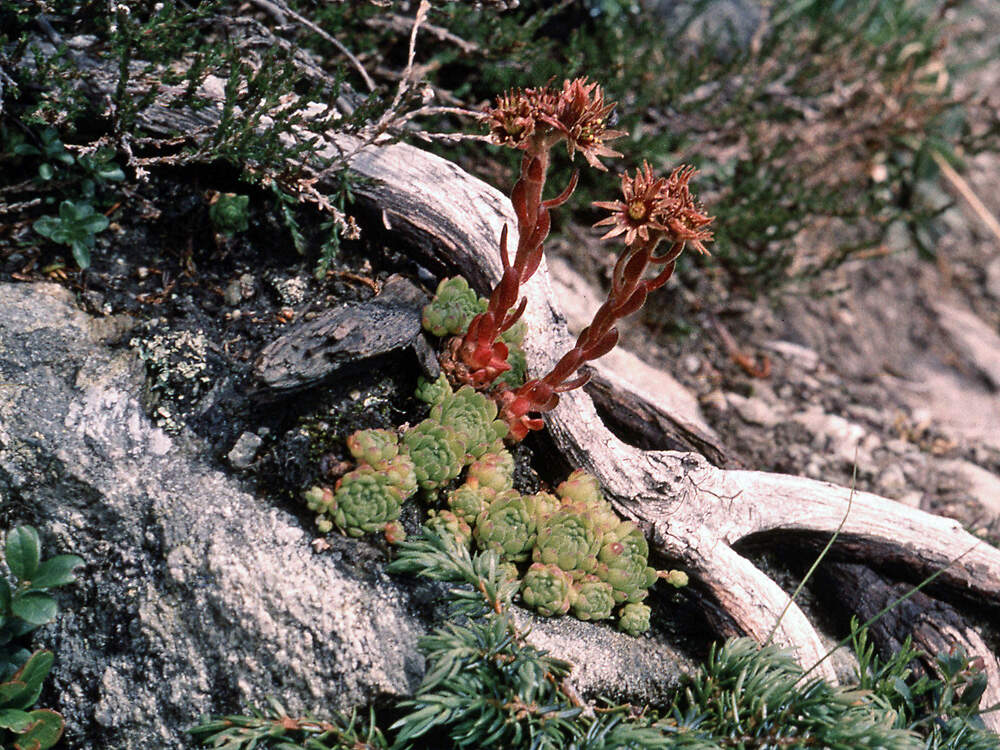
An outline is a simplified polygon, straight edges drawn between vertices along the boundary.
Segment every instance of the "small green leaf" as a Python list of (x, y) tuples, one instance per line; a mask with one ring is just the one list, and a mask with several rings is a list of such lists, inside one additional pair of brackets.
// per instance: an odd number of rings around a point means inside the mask
[(28, 623), (38, 626), (48, 623), (54, 619), (58, 611), (58, 606), (53, 597), (48, 594), (37, 591), (31, 591), (21, 594), (15, 594), (12, 600), (12, 610), (14, 614)]
[(74, 569), (84, 564), (83, 559), (75, 555), (57, 555), (39, 565), (31, 582), (32, 588), (37, 589), (47, 588), (64, 585), (73, 582), (76, 578)]
[(118, 165), (111, 164), (99, 168), (95, 173), (97, 177), (103, 180), (113, 182), (119, 182), (124, 181), (125, 175), (122, 169)]
[(5, 617), (10, 614), (11, 590), (9, 585), (5, 578), (0, 577), (0, 613)]
[(35, 529), (30, 526), (21, 526), (13, 530), (8, 534), (5, 551), (8, 566), (12, 574), (17, 578), (22, 580), (31, 579), (38, 567), (40, 556), (40, 545), (38, 535)]
[(32, 654), (22, 668), (16, 672), (11, 681), (0, 686), (12, 685), (21, 686), (16, 692), (5, 696), (5, 702), (7, 707), (26, 709), (31, 707), (38, 699), (44, 681), (52, 667), (55, 658), (51, 651), (42, 650)]
[(81, 217), (78, 225), (83, 229), (91, 234), (96, 234), (106, 229), (109, 225), (109, 219), (102, 214), (94, 214)]
[(20, 696), (24, 694), (27, 689), (27, 685), (23, 680), (11, 679), (0, 684), (0, 703), (5, 706), (13, 701)]
[(54, 239), (54, 235), (61, 226), (60, 220), (54, 216), (46, 215), (38, 219), (33, 225), (34, 230), (40, 235), (49, 239)]
[(65, 200), (60, 203), (59, 212), (60, 219), (67, 224), (72, 224), (94, 212), (92, 207), (87, 204), (78, 205), (69, 200)]
[(974, 677), (963, 692), (959, 700), (960, 703), (973, 708), (977, 708), (984, 693), (988, 682), (986, 672), (981, 672)]
[(38, 174), (40, 178), (45, 181), (51, 180), (54, 174), (54, 171), (50, 163), (42, 163), (38, 168)]
[(908, 707), (912, 709), (913, 705), (913, 698), (910, 690), (903, 679), (897, 676), (893, 678), (892, 684), (894, 689), (904, 701)]
[(52, 747), (58, 742), (62, 735), (65, 723), (61, 715), (51, 709), (39, 709), (30, 712), (29, 716), (33, 723), (27, 731), (22, 731), (21, 736), (13, 745), (18, 750), (46, 750)]
[(91, 259), (89, 249), (84, 243), (74, 239), (71, 245), (72, 253), (75, 261), (81, 270), (85, 270), (89, 268), (91, 264)]
[(4, 708), (0, 710), (0, 727), (8, 729), (17, 734), (20, 734), (30, 727), (32, 723), (32, 719), (29, 713), (20, 709)]

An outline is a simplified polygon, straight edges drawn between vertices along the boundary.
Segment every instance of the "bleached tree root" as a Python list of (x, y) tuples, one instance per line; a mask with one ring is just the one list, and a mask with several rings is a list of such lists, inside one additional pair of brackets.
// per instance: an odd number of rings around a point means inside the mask
[[(639, 450), (619, 440), (601, 423), (590, 397), (580, 390), (564, 394), (560, 405), (546, 417), (547, 427), (565, 458), (595, 475), (618, 510), (644, 528), (657, 552), (681, 562), (714, 596), (745, 632), (761, 640), (768, 637), (789, 600), (786, 594), (758, 568), (731, 548), (740, 539), (763, 532), (802, 532), (830, 536), (843, 521), (843, 546), (857, 554), (909, 565), (919, 577), (943, 570), (939, 580), (1000, 605), (1000, 551), (964, 531), (957, 522), (907, 507), (885, 498), (806, 478), (752, 471), (719, 469), (695, 453)], [(459, 270), (484, 291), (499, 277), (498, 240), (503, 223), (516, 224), (506, 197), (446, 161), (403, 144), (366, 148), (351, 159), (352, 170), (374, 181), (355, 191), (366, 202), (379, 207), (391, 226), (421, 248), (430, 250), (440, 263)], [(533, 373), (544, 373), (573, 342), (564, 326), (544, 265), (523, 290), (528, 299), (526, 351)], [(774, 642), (796, 649), (800, 662), (810, 667), (826, 653), (819, 636), (800, 609), (791, 603), (774, 634)], [(825, 678), (836, 679), (828, 661), (819, 667)], [(338, 137), (342, 149), (350, 150), (350, 144)], [(996, 663), (994, 655), (977, 654)]]

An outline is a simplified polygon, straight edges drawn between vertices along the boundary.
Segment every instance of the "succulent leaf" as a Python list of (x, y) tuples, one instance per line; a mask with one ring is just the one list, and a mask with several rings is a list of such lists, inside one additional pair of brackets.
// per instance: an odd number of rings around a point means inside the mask
[(577, 469), (570, 474), (568, 478), (556, 488), (556, 492), (562, 499), (564, 504), (583, 504), (591, 514), (597, 528), (602, 534), (614, 530), (621, 522), (608, 501), (604, 497), (597, 479), (582, 469)]
[(581, 620), (594, 620), (607, 619), (611, 617), (615, 602), (611, 585), (593, 576), (588, 575), (581, 581), (575, 584), (572, 599), (572, 610), (574, 615)]
[(459, 276), (442, 280), (439, 284), (434, 299), (423, 309), (422, 322), (424, 329), (436, 336), (457, 335), (464, 333), (468, 328), (470, 322), (475, 315), (486, 310), (486, 306), (464, 278)]
[(462, 440), (452, 428), (443, 425), (433, 420), (428, 419), (409, 430), (402, 436), (402, 441), (413, 464), (417, 481), (422, 490), (431, 491), (439, 489), (459, 475), (464, 463), (465, 448)]
[(495, 440), (504, 436), (508, 429), (506, 423), (497, 419), (497, 404), (486, 396), (474, 390), (471, 386), (465, 385), (452, 395), (431, 408), (430, 418), (454, 430), (463, 439), (464, 451), (477, 458), (485, 454)]
[(376, 467), (379, 472), (385, 475), (387, 482), (399, 489), (403, 499), (407, 499), (416, 492), (418, 486), (415, 465), (411, 457), (406, 454), (400, 454)]
[(601, 550), (602, 538), (588, 509), (583, 504), (572, 504), (561, 508), (548, 516), (538, 534), (537, 544), (533, 552), (534, 562), (555, 565), (581, 579), (585, 574), (593, 572), (597, 567), (597, 553)]
[(619, 615), (618, 625), (621, 630), (632, 636), (637, 636), (649, 630), (651, 609), (648, 606), (640, 603), (628, 603), (620, 610)]
[(487, 488), (499, 492), (513, 488), (514, 462), (513, 455), (508, 451), (503, 449), (497, 452), (485, 453), (470, 465), (467, 472), (467, 480), (477, 480), (479, 488)]
[(477, 518), (474, 534), (480, 550), (496, 550), (504, 561), (520, 562), (527, 559), (536, 538), (536, 522), (527, 509), (523, 498), (513, 489), (498, 494), (488, 507), (481, 512)]
[(346, 439), (347, 447), (356, 460), (360, 463), (367, 463), (375, 467), (394, 458), (399, 452), (397, 435), (391, 431), (382, 429), (359, 430)]
[(595, 505), (605, 501), (598, 480), (582, 469), (576, 469), (561, 483), (556, 487), (556, 494), (560, 497), (572, 502), (578, 502)]
[(426, 527), (439, 536), (451, 535), (461, 546), (468, 547), (472, 539), (472, 529), (468, 523), (451, 511), (446, 510), (436, 511), (432, 510), (425, 524)]
[(222, 234), (231, 235), (237, 232), (245, 231), (248, 227), (248, 217), (249, 195), (226, 193), (220, 193), (216, 201), (212, 203), (209, 209), (210, 218), (216, 230)]
[(388, 544), (398, 544), (406, 539), (406, 532), (402, 525), (397, 521), (390, 521), (385, 526), (383, 530), (384, 536)]
[(527, 330), (526, 322), (522, 317), (505, 331), (500, 334), (500, 340), (507, 344), (511, 350), (522, 343)]
[(445, 398), (450, 397), (452, 393), (452, 389), (445, 375), (443, 373), (434, 381), (429, 381), (421, 376), (418, 380), (415, 392), (415, 397), (420, 400), (432, 405), (443, 402)]
[(552, 616), (565, 614), (571, 606), (572, 590), (572, 579), (567, 573), (556, 566), (533, 563), (521, 583), (521, 595), (524, 603), (544, 616)]
[(475, 523), (480, 513), (484, 511), (496, 497), (497, 491), (491, 488), (481, 487), (475, 477), (468, 478), (464, 484), (448, 493), (447, 502), (451, 511), (457, 516), (471, 525)]
[(335, 507), (332, 514), (333, 522), (351, 536), (360, 536), (364, 534), (383, 530), (387, 522), (398, 520), (402, 499), (402, 495), (399, 489), (388, 482), (384, 474), (368, 466), (362, 466), (345, 475), (338, 482), (334, 495)]
[(547, 492), (543, 491), (524, 497), (526, 505), (536, 520), (539, 529), (544, 529), (547, 523), (547, 519), (561, 507), (558, 498)]
[(649, 587), (657, 580), (657, 572), (647, 564), (648, 556), (648, 545), (642, 532), (632, 522), (623, 522), (613, 531), (605, 535), (605, 542), (600, 551), (598, 557), (600, 563), (596, 572), (601, 579), (612, 585), (616, 602), (639, 602), (647, 595)]
[(332, 515), (333, 511), (336, 506), (333, 491), (329, 488), (325, 487), (313, 486), (303, 494), (309, 509), (319, 514), (323, 514)]

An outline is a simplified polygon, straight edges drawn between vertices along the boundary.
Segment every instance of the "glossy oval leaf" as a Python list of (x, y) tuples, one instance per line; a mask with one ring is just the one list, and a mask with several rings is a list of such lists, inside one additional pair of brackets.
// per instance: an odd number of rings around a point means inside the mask
[(36, 591), (29, 591), (22, 594), (15, 594), (12, 599), (11, 606), (13, 614), (27, 622), (37, 626), (43, 625), (53, 620), (59, 610), (54, 598), (47, 593)]
[(29, 728), (32, 724), (32, 719), (29, 713), (20, 709), (6, 708), (0, 709), (0, 727), (7, 729), (15, 733), (20, 734)]
[(81, 270), (87, 270), (91, 264), (91, 258), (89, 249), (86, 244), (80, 241), (74, 240), (71, 244), (72, 253), (75, 261)]
[(27, 691), (27, 684), (21, 680), (13, 678), (0, 684), (0, 705), (6, 708), (18, 701), (16, 700)]
[(13, 746), (18, 750), (46, 750), (52, 747), (58, 742), (62, 735), (65, 723), (63, 717), (55, 711), (48, 709), (39, 709), (28, 713), (33, 723), (27, 731), (23, 731)]
[(8, 535), (5, 548), (5, 553), (7, 564), (12, 574), (20, 580), (30, 580), (37, 570), (40, 557), (40, 543), (36, 530), (30, 526), (20, 526), (11, 531)]
[(83, 559), (75, 555), (58, 555), (40, 563), (31, 581), (32, 589), (41, 589), (64, 585), (76, 581), (75, 569), (84, 564)]

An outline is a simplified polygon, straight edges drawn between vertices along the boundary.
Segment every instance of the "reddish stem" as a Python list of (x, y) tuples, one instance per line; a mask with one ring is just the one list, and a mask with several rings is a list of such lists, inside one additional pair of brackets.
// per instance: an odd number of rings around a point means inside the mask
[[(614, 325), (616, 321), (638, 310), (644, 304), (648, 292), (665, 284), (674, 270), (674, 261), (683, 248), (683, 243), (677, 243), (663, 256), (652, 255), (658, 240), (653, 240), (637, 247), (628, 247), (616, 263), (609, 297), (596, 312), (591, 324), (580, 333), (573, 349), (566, 353), (546, 376), (527, 382), (515, 391), (502, 394), (501, 416), (510, 426), (510, 436), (515, 440), (521, 440), (532, 430), (542, 429), (542, 419), (530, 415), (550, 411), (559, 403), (559, 394), (582, 386), (590, 379), (587, 374), (569, 380), (583, 364), (603, 356), (615, 346), (618, 340), (618, 332)], [(664, 265), (661, 271), (651, 279), (643, 280), (643, 276), (650, 264)]]
[(504, 271), (500, 281), (491, 293), (486, 311), (473, 318), (466, 333), (457, 347), (456, 354), (469, 372), (469, 379), (477, 386), (487, 385), (511, 366), (507, 363), (508, 347), (498, 340), (499, 334), (511, 327), (522, 316), (526, 303), (525, 299), (511, 312), (518, 299), (520, 286), (534, 274), (542, 260), (542, 247), (551, 227), (549, 210), (566, 202), (575, 188), (578, 179), (575, 173), (566, 189), (559, 195), (547, 202), (542, 199), (549, 159), (550, 144), (541, 142), (537, 149), (526, 152), (522, 159), (520, 176), (512, 191), (512, 201), (517, 219), (518, 241), (512, 264), (508, 252), (508, 232), (506, 224), (501, 234), (500, 253)]

